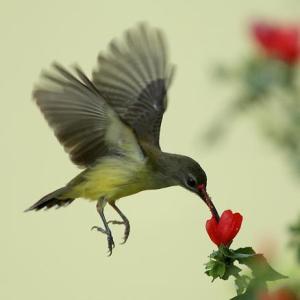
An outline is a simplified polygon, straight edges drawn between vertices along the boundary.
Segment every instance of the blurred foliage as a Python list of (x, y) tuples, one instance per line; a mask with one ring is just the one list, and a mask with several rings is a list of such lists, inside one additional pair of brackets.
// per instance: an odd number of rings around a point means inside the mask
[(297, 221), (297, 222), (289, 227), (290, 236), (291, 236), (290, 246), (294, 249), (295, 249), (296, 254), (296, 258), (299, 265), (300, 265), (300, 215)]
[[(291, 165), (300, 178), (300, 71), (293, 65), (271, 58), (261, 56), (249, 60), (239, 68), (232, 70), (222, 67), (217, 68), (216, 75), (220, 80), (238, 83), (238, 97), (227, 108), (209, 130), (206, 135), (207, 142), (214, 143), (223, 136), (234, 118), (247, 113), (255, 115), (262, 133), (275, 145), (285, 153)], [(240, 275), (241, 269), (233, 264), (234, 259), (226, 254), (222, 249), (211, 256), (211, 260), (207, 265), (207, 274), (215, 278), (227, 279), (231, 276), (235, 277), (237, 296), (232, 299), (239, 300), (300, 300), (300, 278), (291, 276), (284, 287), (275, 289), (272, 293), (268, 292), (266, 283), (268, 278), (260, 275), (252, 269), (252, 276)], [(295, 251), (298, 264), (300, 265), (300, 217), (289, 229), (291, 238), (290, 245)], [(275, 272), (267, 263), (262, 255), (263, 261), (263, 269)], [(244, 262), (236, 259), (238, 263)]]
[(237, 116), (247, 113), (254, 113), (253, 115), (258, 117), (261, 130), (269, 139), (276, 146), (285, 153), (292, 167), (296, 170), (300, 178), (300, 69), (299, 65), (300, 59), (300, 26), (273, 23), (259, 22), (254, 24), (251, 28), (255, 46), (260, 50), (255, 52), (246, 59), (241, 61), (238, 65), (232, 67), (228, 67), (221, 65), (216, 68), (215, 73), (215, 78), (224, 82), (229, 83), (236, 88), (235, 99), (229, 102), (223, 114), (215, 119), (216, 120), (208, 130), (205, 137), (208, 144), (216, 142), (228, 130), (229, 126)]
[[(300, 300), (300, 273), (298, 272), (291, 272), (288, 280), (284, 282), (284, 286), (275, 286), (272, 292), (265, 291), (259, 294), (256, 300)], [(298, 219), (294, 224), (289, 227), (290, 241), (289, 245), (295, 252), (296, 263), (293, 267), (292, 270), (299, 270), (300, 262), (300, 215)]]
[(300, 177), (300, 72), (295, 67), (273, 58), (259, 57), (247, 60), (241, 67), (234, 70), (222, 67), (218, 67), (216, 71), (216, 77), (221, 80), (238, 83), (238, 88), (236, 100), (230, 102), (227, 108), (212, 126), (208, 130), (205, 137), (208, 144), (214, 144), (226, 131), (236, 117), (247, 112), (253, 113), (259, 123), (261, 130), (270, 141), (285, 153), (291, 165)]
[[(233, 67), (219, 66), (215, 69), (215, 78), (235, 88), (234, 100), (230, 101), (221, 115), (215, 118), (214, 122), (206, 133), (205, 137), (208, 144), (213, 144), (226, 134), (236, 118), (243, 115), (253, 116), (264, 136), (286, 155), (288, 161), (300, 178), (300, 24), (269, 23), (262, 20), (251, 25), (250, 30), (256, 49), (250, 56)], [(242, 248), (234, 250), (221, 246), (218, 251), (213, 252), (206, 266), (206, 274), (214, 279), (218, 278), (226, 280), (231, 276), (235, 278), (237, 296), (231, 299), (240, 300), (300, 300), (300, 281), (298, 276), (293, 275), (286, 281), (284, 286), (273, 285), (274, 290), (269, 293), (267, 283), (285, 278), (271, 267), (263, 255), (255, 253), (252, 248)], [(300, 216), (298, 221), (290, 227), (291, 240), (290, 245), (295, 250), (298, 264), (300, 266)], [(243, 274), (241, 268), (244, 264), (251, 270), (251, 275)]]

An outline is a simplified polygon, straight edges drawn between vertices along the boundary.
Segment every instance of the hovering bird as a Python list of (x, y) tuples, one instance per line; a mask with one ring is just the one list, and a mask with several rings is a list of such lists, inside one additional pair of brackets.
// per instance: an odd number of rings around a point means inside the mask
[[(98, 55), (98, 64), (90, 80), (77, 65), (71, 72), (54, 62), (51, 71), (42, 72), (42, 81), (33, 90), (33, 98), (59, 141), (64, 147), (73, 162), (84, 170), (77, 176), (64, 186), (45, 196), (25, 211), (38, 210), (66, 206), (78, 198), (83, 198), (96, 201), (96, 206), (104, 227), (93, 227), (107, 236), (109, 256), (115, 246), (109, 223), (125, 225), (123, 244), (127, 241), (130, 231), (129, 221), (116, 204), (117, 199), (146, 190), (157, 189), (173, 186), (181, 186), (201, 197), (218, 220), (218, 214), (206, 191), (207, 179), (206, 174), (197, 162), (186, 156), (163, 152), (160, 147), (159, 138), (162, 119), (167, 106), (167, 92), (174, 74), (174, 65), (169, 62), (167, 46), (163, 33), (159, 30), (143, 23), (125, 32), (123, 39), (111, 41), (107, 52)], [(107, 203), (120, 215), (121, 221), (107, 221), (103, 211)]]

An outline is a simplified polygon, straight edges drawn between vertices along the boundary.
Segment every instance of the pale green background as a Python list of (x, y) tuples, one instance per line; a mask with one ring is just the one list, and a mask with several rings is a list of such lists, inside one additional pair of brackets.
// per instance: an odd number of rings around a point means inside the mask
[[(0, 96), (1, 106), (0, 145), (1, 149), (0, 254), (0, 299), (7, 300), (94, 300), (98, 299), (121, 300), (203, 299), (224, 300), (233, 295), (232, 282), (210, 282), (203, 272), (207, 256), (214, 248), (203, 227), (209, 214), (203, 203), (193, 195), (179, 188), (142, 192), (120, 202), (120, 206), (131, 220), (132, 233), (126, 245), (116, 247), (112, 257), (106, 258), (106, 238), (99, 233), (90, 231), (90, 226), (98, 224), (99, 219), (93, 204), (81, 200), (64, 209), (24, 214), (22, 211), (45, 194), (63, 185), (79, 172), (70, 162), (31, 100), (31, 90), (41, 70), (55, 60), (67, 65), (77, 62), (89, 73), (95, 65), (97, 53), (106, 46), (110, 39), (121, 34), (123, 30), (143, 19), (165, 30), (171, 48), (171, 57), (178, 67), (176, 78), (170, 92), (170, 106), (163, 122), (161, 144), (164, 150), (190, 155), (199, 161), (208, 172), (209, 191), (220, 211), (229, 208), (242, 213), (245, 218), (242, 230), (234, 243), (236, 247), (250, 245), (260, 247), (265, 243), (278, 246), (279, 256), (283, 257), (286, 240), (285, 227), (299, 212), (299, 181), (294, 179), (282, 155), (257, 134), (256, 126), (250, 118), (240, 119), (226, 141), (217, 148), (209, 150), (201, 144), (200, 137), (204, 129), (223, 108), (233, 91), (213, 82), (210, 71), (215, 62), (237, 61), (247, 53), (249, 44), (246, 32), (246, 23), (256, 16), (270, 16), (296, 19), (300, 12), (299, 0), (216, 1), (153, 1), (56, 1), (2, 1), (0, 9)], [(114, 227), (116, 243), (121, 239), (121, 228)], [(275, 266), (281, 269), (283, 262), (277, 259)]]

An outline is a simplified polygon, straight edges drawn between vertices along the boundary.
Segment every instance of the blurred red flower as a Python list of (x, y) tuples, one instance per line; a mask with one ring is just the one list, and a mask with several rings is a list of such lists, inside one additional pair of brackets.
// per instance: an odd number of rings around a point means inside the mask
[(228, 246), (235, 237), (239, 231), (242, 223), (243, 217), (238, 213), (233, 214), (231, 210), (225, 210), (222, 214), (218, 223), (214, 216), (206, 222), (206, 229), (209, 236), (212, 241), (218, 246), (223, 245)]
[(264, 293), (260, 295), (258, 299), (261, 300), (299, 300), (299, 297), (292, 291), (286, 288), (282, 288), (272, 293)]
[(287, 63), (291, 64), (295, 64), (299, 60), (300, 56), (300, 26), (295, 26), (291, 25), (281, 26), (275, 24), (271, 24), (264, 22), (258, 22), (253, 24), (252, 29), (252, 33), (255, 39), (258, 43), (263, 49), (267, 55), (277, 58)]

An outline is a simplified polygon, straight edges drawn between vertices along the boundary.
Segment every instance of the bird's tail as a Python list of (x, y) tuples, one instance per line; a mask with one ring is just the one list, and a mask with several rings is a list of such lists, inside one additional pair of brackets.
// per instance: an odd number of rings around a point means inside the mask
[(24, 211), (26, 212), (34, 210), (37, 211), (43, 209), (47, 209), (51, 208), (55, 206), (58, 208), (60, 207), (69, 205), (74, 199), (72, 198), (63, 198), (62, 196), (65, 191), (66, 191), (66, 187), (63, 187), (49, 194), (48, 194), (42, 198), (37, 202), (27, 209)]

